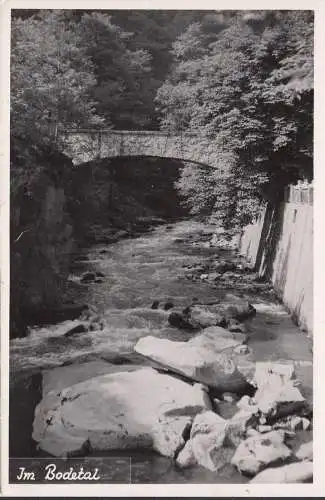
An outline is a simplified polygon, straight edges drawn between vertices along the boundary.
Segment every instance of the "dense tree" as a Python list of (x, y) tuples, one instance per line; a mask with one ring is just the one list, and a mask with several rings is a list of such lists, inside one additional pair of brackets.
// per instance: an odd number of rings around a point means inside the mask
[(145, 126), (148, 119), (148, 110), (150, 106), (150, 91), (151, 77), (150, 54), (143, 48), (131, 50), (128, 46), (128, 39), (133, 35), (126, 32), (120, 27), (112, 23), (111, 17), (104, 13), (94, 12), (90, 14), (85, 13), (82, 17), (79, 24), (79, 31), (86, 45), (86, 51), (93, 64), (97, 83), (93, 91), (93, 96), (97, 103), (96, 108), (99, 114), (108, 122), (112, 121), (115, 126), (122, 126), (133, 124), (133, 126)]
[(75, 25), (65, 17), (65, 13), (60, 11), (42, 12), (34, 17), (23, 20), (13, 18), (12, 25), (11, 52), (11, 130), (13, 137), (26, 137), (36, 144), (50, 139), (55, 131), (54, 123), (57, 127), (72, 126), (79, 126), (85, 123), (98, 121), (94, 111), (94, 102), (89, 97), (90, 90), (96, 83), (92, 63), (86, 55), (84, 45)]
[[(222, 179), (214, 175), (209, 177), (214, 186), (208, 189), (215, 201), (212, 211), (219, 212), (222, 223), (233, 222), (244, 225), (255, 213), (260, 198), (274, 198), (281, 193), (284, 185), (299, 178), (312, 176), (313, 46), (313, 17), (310, 11), (250, 11), (211, 15), (199, 23), (192, 24), (173, 46), (174, 65), (168, 79), (157, 92), (157, 102), (163, 116), (162, 127), (174, 130), (189, 130), (203, 133), (217, 143), (220, 170), (227, 170), (228, 174)], [(200, 192), (206, 184), (194, 183), (191, 188), (196, 190), (196, 196), (192, 195), (188, 200), (196, 212), (198, 200), (207, 200)], [(186, 173), (180, 183), (181, 190), (185, 196), (189, 189), (190, 177), (187, 166)]]
[(33, 184), (39, 175), (38, 159), (45, 151), (49, 154), (58, 148), (57, 133), (59, 128), (83, 126), (90, 123), (95, 124), (101, 121), (95, 111), (94, 102), (89, 95), (96, 82), (93, 72), (93, 66), (85, 51), (82, 40), (78, 33), (74, 24), (63, 11), (47, 11), (25, 19), (12, 18), (11, 41), (11, 182), (13, 193), (21, 186), (25, 191), (30, 191)]
[(117, 128), (159, 128), (159, 115), (155, 108), (154, 100), (157, 90), (162, 84), (169, 70), (172, 60), (171, 48), (174, 40), (193, 20), (202, 18), (203, 13), (194, 11), (187, 12), (151, 10), (120, 10), (116, 11), (75, 12), (74, 17), (78, 18), (84, 30), (88, 46), (88, 52), (94, 65), (97, 79), (97, 85), (94, 92), (94, 97), (98, 103), (97, 110), (105, 118), (109, 117)]

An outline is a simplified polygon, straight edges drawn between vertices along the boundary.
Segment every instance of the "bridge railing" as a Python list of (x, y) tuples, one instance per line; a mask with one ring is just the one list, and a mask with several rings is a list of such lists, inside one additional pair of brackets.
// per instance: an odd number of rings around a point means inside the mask
[(291, 185), (286, 188), (285, 193), (285, 201), (291, 203), (308, 204), (313, 205), (313, 184), (311, 183), (300, 181), (295, 185)]

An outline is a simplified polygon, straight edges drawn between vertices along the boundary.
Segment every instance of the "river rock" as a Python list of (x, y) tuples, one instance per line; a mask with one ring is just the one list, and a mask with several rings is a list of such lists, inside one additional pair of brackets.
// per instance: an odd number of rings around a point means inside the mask
[(236, 269), (236, 265), (232, 261), (220, 260), (214, 265), (214, 269), (218, 272), (220, 273), (224, 273), (228, 271), (233, 271)]
[[(238, 345), (241, 344), (245, 343), (247, 339), (247, 335), (237, 332), (231, 332), (227, 329), (219, 326), (212, 326), (205, 328), (201, 333), (210, 338), (212, 341), (217, 338), (219, 337), (223, 337), (223, 338), (236, 340)], [(255, 369), (255, 363), (254, 365), (254, 371)]]
[(250, 353), (251, 352), (249, 348), (246, 344), (242, 344), (235, 347), (234, 352), (236, 354), (242, 355), (246, 355)]
[(307, 418), (296, 415), (293, 415), (289, 416), (284, 419), (277, 421), (273, 426), (274, 429), (283, 429), (295, 431), (302, 430), (308, 430), (311, 424), (309, 420)]
[(85, 324), (81, 323), (77, 325), (68, 330), (64, 335), (66, 337), (71, 337), (78, 334), (87, 332), (87, 328)]
[(295, 456), (300, 460), (305, 460), (312, 461), (313, 459), (313, 441), (312, 441), (305, 443), (301, 444), (297, 451), (295, 452)]
[(197, 325), (198, 327), (205, 328), (211, 326), (225, 326), (225, 316), (217, 312), (213, 312), (209, 306), (199, 305), (194, 305), (189, 308), (189, 314), (190, 320), (193, 325)]
[(255, 316), (256, 314), (256, 310), (252, 305), (247, 302), (243, 302), (245, 303), (233, 304), (228, 305), (226, 304), (220, 304), (225, 306), (225, 312), (226, 320), (232, 318), (236, 319), (240, 322), (246, 320)]
[(240, 322), (247, 319), (254, 317), (256, 314), (256, 309), (246, 300), (236, 295), (232, 294), (226, 294), (226, 295), (220, 304), (225, 310), (226, 317), (228, 320), (235, 319)]
[(75, 334), (86, 332), (88, 328), (89, 322), (85, 321), (81, 321), (76, 319), (74, 320), (67, 320), (63, 322), (58, 324), (55, 328), (51, 329), (52, 338), (67, 337), (73, 336)]
[(246, 379), (239, 371), (229, 355), (211, 350), (200, 346), (201, 339), (185, 342), (179, 342), (149, 336), (139, 339), (135, 347), (135, 351), (160, 363), (175, 372), (180, 373), (195, 381), (201, 382), (222, 391), (237, 392), (246, 387), (247, 383)]
[(245, 324), (239, 322), (233, 318), (230, 318), (227, 325), (227, 329), (232, 332), (237, 332), (245, 334), (247, 331)]
[(248, 438), (244, 441), (240, 443), (231, 461), (232, 464), (237, 467), (239, 471), (249, 475), (256, 475), (262, 469), (279, 461), (282, 461), (290, 457), (291, 451), (284, 443), (284, 433), (280, 431), (272, 431), (265, 434), (256, 435)]
[(237, 400), (237, 395), (230, 392), (224, 392), (221, 397), (223, 401), (225, 401), (231, 403), (235, 403)]
[(231, 353), (234, 349), (242, 344), (242, 340), (236, 340), (225, 330), (221, 328), (219, 329), (224, 331), (220, 334), (212, 335), (210, 331), (203, 330), (203, 332), (187, 342), (188, 345), (194, 346), (198, 348), (202, 348), (212, 351), (210, 352), (220, 353), (226, 351)]
[(257, 426), (258, 418), (256, 414), (253, 410), (246, 409), (242, 409), (233, 415), (231, 419), (228, 420), (227, 436), (228, 440), (233, 446), (237, 447), (246, 436), (249, 429), (253, 429)]
[[(214, 304), (196, 304), (189, 307), (189, 311), (194, 320), (196, 316), (197, 321), (208, 322), (210, 321), (212, 325), (220, 325), (224, 326), (229, 323), (230, 325), (234, 319), (239, 323), (256, 315), (256, 309), (247, 301), (235, 295), (227, 294), (222, 301)], [(210, 325), (206, 324), (202, 327)]]
[(181, 468), (185, 468), (190, 467), (197, 464), (196, 458), (195, 458), (192, 445), (192, 441), (188, 440), (185, 445), (184, 447), (179, 453), (176, 459), (176, 464)]
[(93, 281), (95, 281), (96, 277), (96, 273), (94, 272), (86, 271), (88, 272), (85, 272), (81, 275), (80, 280), (81, 283), (89, 283)]
[(174, 311), (168, 316), (168, 321), (170, 324), (172, 326), (189, 331), (192, 331), (196, 329), (195, 327), (190, 321), (187, 315), (183, 313)]
[(272, 426), (268, 425), (258, 425), (257, 429), (259, 433), (266, 433), (272, 431)]
[(123, 371), (123, 367), (119, 367), (120, 371), (92, 378), (58, 391), (52, 390), (45, 396), (36, 408), (33, 429), (33, 439), (38, 443), (39, 448), (55, 456), (68, 456), (72, 450), (74, 454), (88, 442), (92, 450), (99, 451), (119, 449), (134, 449), (149, 448), (170, 457), (174, 457), (176, 452), (184, 446), (185, 442), (183, 437), (196, 414), (210, 409), (211, 405), (207, 393), (169, 375), (159, 373), (151, 368), (142, 368), (131, 372)]
[(294, 413), (304, 407), (306, 402), (292, 377), (294, 374), (294, 365), (289, 363), (257, 363), (253, 382), (257, 389), (254, 398), (259, 408), (262, 413), (273, 418), (279, 418)]
[(295, 370), (294, 363), (290, 361), (277, 362), (269, 361), (267, 362), (257, 362), (255, 367), (255, 371), (252, 383), (258, 388), (264, 385), (266, 381), (270, 379), (270, 377), (278, 377), (284, 381), (291, 380), (295, 377)]
[(313, 462), (297, 462), (279, 467), (273, 468), (269, 468), (261, 472), (254, 477), (249, 483), (280, 483), (299, 483), (310, 482), (313, 477)]
[(190, 438), (191, 448), (196, 461), (200, 465), (212, 471), (217, 471), (225, 465), (230, 459), (233, 454), (233, 450), (229, 449), (224, 445), (227, 432), (227, 421), (212, 411), (199, 414), (195, 418), (191, 430)]
[(174, 307), (174, 303), (171, 301), (169, 300), (165, 302), (164, 306), (164, 310), (167, 311), (173, 308)]
[[(42, 391), (43, 397), (47, 394), (53, 391), (58, 392), (66, 388), (81, 382), (103, 375), (121, 371), (121, 367), (102, 360), (95, 360), (82, 363), (70, 364), (71, 365), (61, 366), (48, 370), (43, 371), (42, 376)], [(123, 371), (134, 371), (143, 367), (133, 364), (123, 364)]]

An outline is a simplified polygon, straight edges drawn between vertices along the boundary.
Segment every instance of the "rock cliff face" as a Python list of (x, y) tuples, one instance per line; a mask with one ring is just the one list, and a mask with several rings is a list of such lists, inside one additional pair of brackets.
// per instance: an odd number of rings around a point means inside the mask
[[(11, 199), (11, 254), (10, 329), (12, 337), (26, 335), (26, 325), (44, 315), (46, 310), (50, 308), (57, 308), (61, 305), (62, 294), (69, 272), (70, 256), (73, 249), (73, 223), (66, 209), (67, 198), (64, 188), (64, 182), (59, 182), (43, 170), (39, 175), (31, 193), (25, 189), (17, 191)], [(60, 160), (66, 164), (59, 166), (68, 169), (72, 166), (68, 159), (61, 156)], [(52, 162), (47, 160), (50, 168)]]

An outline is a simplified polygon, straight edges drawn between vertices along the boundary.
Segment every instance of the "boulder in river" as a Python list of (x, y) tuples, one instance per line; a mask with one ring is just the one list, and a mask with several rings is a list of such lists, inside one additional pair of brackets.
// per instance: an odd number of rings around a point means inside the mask
[(211, 405), (207, 393), (197, 386), (195, 387), (167, 374), (161, 374), (151, 368), (142, 368), (130, 372), (123, 371), (123, 367), (115, 367), (117, 371), (88, 379), (60, 390), (53, 389), (46, 394), (36, 409), (33, 427), (33, 439), (38, 443), (39, 448), (55, 456), (70, 456), (82, 451), (87, 444), (94, 451), (149, 448), (172, 458), (185, 444), (184, 435), (196, 414), (210, 409)]
[(228, 424), (227, 435), (228, 440), (232, 445), (237, 447), (241, 442), (247, 435), (247, 431), (256, 427), (258, 419), (253, 409), (251, 410), (245, 409), (247, 410), (241, 410), (234, 414), (231, 419), (228, 420)]
[(227, 329), (232, 332), (236, 332), (245, 334), (247, 331), (245, 324), (241, 323), (235, 319), (234, 318), (230, 318), (227, 325)]
[(215, 263), (214, 268), (217, 272), (222, 273), (228, 272), (229, 271), (233, 271), (236, 269), (236, 265), (234, 262), (226, 260), (219, 260), (219, 261)]
[(269, 468), (261, 472), (254, 477), (249, 483), (263, 483), (267, 484), (276, 483), (300, 483), (311, 482), (313, 478), (313, 462), (296, 462), (279, 467), (273, 468)]
[(176, 464), (181, 468), (185, 468), (193, 466), (197, 464), (197, 460), (196, 460), (192, 446), (192, 441), (188, 440), (185, 445), (184, 447), (179, 453), (176, 459)]
[(224, 329), (220, 327), (216, 327), (218, 328), (217, 332), (216, 330), (204, 329), (201, 334), (196, 336), (187, 342), (188, 345), (194, 346), (198, 348), (203, 348), (215, 353), (228, 352), (232, 352), (236, 347), (240, 346), (243, 342), (244, 338), (241, 339), (235, 338)]
[(64, 335), (66, 337), (71, 337), (78, 334), (87, 332), (87, 328), (85, 324), (83, 323), (79, 323), (79, 324), (73, 327), (67, 331)]
[(205, 328), (211, 326), (225, 326), (226, 323), (224, 315), (218, 312), (214, 312), (211, 307), (202, 305), (194, 305), (189, 308), (189, 317), (192, 324), (201, 328)]
[(278, 431), (273, 431), (263, 434), (257, 434), (254, 436), (248, 438), (240, 443), (231, 461), (232, 464), (237, 467), (239, 471), (248, 475), (255, 475), (266, 467), (287, 459), (291, 454), (291, 450), (285, 445), (284, 440), (285, 435), (284, 432)]
[(311, 423), (307, 418), (299, 416), (300, 415), (289, 415), (289, 416), (277, 421), (273, 426), (274, 429), (282, 429), (291, 431), (308, 430), (311, 424)]
[[(43, 371), (42, 376), (42, 393), (43, 397), (50, 392), (59, 392), (66, 388), (87, 380), (103, 375), (118, 372), (116, 371), (121, 371), (121, 367), (115, 365), (109, 362), (98, 359), (92, 361), (70, 364)], [(134, 371), (142, 368), (138, 365), (128, 363), (128, 364), (123, 365), (123, 371)]]
[[(186, 309), (188, 317), (192, 323), (203, 328), (214, 325), (218, 326), (222, 326), (238, 324), (247, 319), (254, 317), (256, 314), (256, 309), (246, 300), (233, 294), (227, 294), (222, 301), (211, 304), (192, 304)], [(237, 330), (243, 331), (246, 328), (243, 326), (237, 327)]]
[[(238, 392), (247, 386), (247, 382), (245, 378), (238, 370), (236, 365), (228, 354), (218, 352), (209, 348), (204, 347), (204, 339), (197, 337), (187, 342), (181, 342), (171, 341), (167, 339), (161, 339), (151, 336), (140, 338), (135, 347), (135, 351), (167, 367), (174, 372), (179, 373), (193, 380), (204, 383), (221, 391)], [(229, 346), (229, 339), (226, 344)]]
[(301, 444), (297, 451), (295, 453), (296, 458), (300, 460), (305, 460), (312, 461), (313, 459), (313, 441), (311, 441)]
[(293, 379), (294, 371), (294, 367), (293, 363), (257, 363), (253, 383), (258, 387), (253, 397), (261, 412), (272, 419), (279, 418), (292, 414), (300, 410), (306, 406), (306, 402), (300, 391), (296, 385), (296, 381)]
[(178, 312), (174, 311), (168, 316), (168, 321), (170, 324), (172, 326), (189, 331), (192, 331), (196, 329), (196, 328), (190, 321), (187, 315), (181, 312)]
[(212, 471), (217, 471), (230, 461), (234, 451), (225, 445), (225, 440), (227, 432), (227, 421), (212, 411), (208, 411), (200, 414), (195, 417), (191, 430), (190, 436), (191, 450), (196, 461), (200, 465)]
[(81, 275), (80, 280), (81, 284), (82, 283), (103, 282), (102, 278), (106, 277), (105, 276), (102, 272), (96, 271), (97, 272), (90, 271), (86, 271)]
[(164, 310), (166, 311), (173, 308), (174, 307), (174, 303), (170, 300), (167, 300), (164, 305)]
[(86, 271), (81, 275), (80, 280), (81, 283), (89, 283), (93, 281), (95, 281), (96, 277), (96, 273), (94, 272)]
[[(229, 339), (232, 339), (236, 341), (239, 346), (247, 341), (247, 336), (244, 334), (237, 332), (230, 332), (228, 329), (217, 326), (212, 326), (210, 327), (205, 328), (202, 332), (206, 337), (210, 337), (212, 339), (210, 340), (216, 339), (221, 337)], [(254, 372), (255, 370), (255, 364), (254, 366)]]

